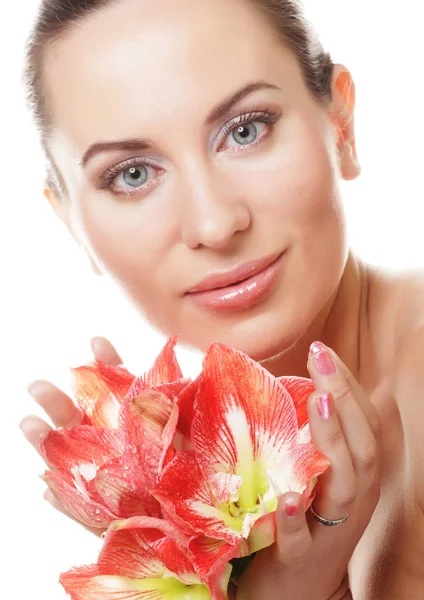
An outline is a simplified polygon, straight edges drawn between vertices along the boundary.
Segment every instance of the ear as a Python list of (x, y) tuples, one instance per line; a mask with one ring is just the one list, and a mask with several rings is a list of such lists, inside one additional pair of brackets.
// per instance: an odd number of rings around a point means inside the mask
[(56, 214), (66, 227), (79, 246), (83, 251), (90, 264), (91, 269), (95, 275), (102, 276), (103, 274), (83, 244), (77, 237), (72, 229), (69, 218), (69, 213), (67, 204), (64, 199), (60, 199), (59, 194), (52, 190), (47, 179), (43, 183), (43, 194)]
[(341, 175), (346, 180), (351, 180), (357, 178), (361, 171), (357, 156), (354, 126), (355, 92), (355, 85), (352, 77), (349, 71), (343, 65), (335, 64), (333, 71), (331, 87), (333, 100), (330, 115), (330, 119), (336, 127), (338, 156)]

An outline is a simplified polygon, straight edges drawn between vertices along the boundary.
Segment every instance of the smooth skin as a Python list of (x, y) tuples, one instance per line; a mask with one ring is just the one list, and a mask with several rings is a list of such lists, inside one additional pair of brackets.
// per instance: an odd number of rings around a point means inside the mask
[[(421, 599), (424, 594), (424, 549), (423, 416), (424, 283), (422, 274), (392, 275), (367, 267), (348, 249), (339, 180), (355, 179), (360, 173), (354, 134), (355, 87), (345, 66), (336, 64), (332, 79), (332, 102), (317, 104), (304, 84), (296, 59), (247, 0), (156, 0), (122, 0), (99, 11), (56, 43), (46, 54), (45, 81), (54, 116), (51, 150), (67, 187), (64, 199), (47, 187), (44, 194), (99, 273), (111, 276), (144, 316), (166, 335), (180, 334), (182, 343), (204, 350), (216, 340), (246, 352), (276, 376), (293, 375), (312, 377), (316, 388), (307, 408), (316, 445), (333, 463), (322, 479), (314, 508), (327, 519), (339, 519), (349, 512), (349, 518), (341, 527), (327, 528), (303, 513), (289, 517), (285, 509), (299, 501), (295, 493), (282, 497), (277, 514), (278, 536), (276, 545), (258, 554), (240, 586), (237, 599), (292, 598), (299, 600), (376, 600)], [(226, 271), (242, 263), (281, 251), (287, 252), (274, 293), (262, 303), (238, 313), (211, 312), (194, 304), (186, 292), (212, 271)], [(36, 382), (30, 390), (56, 427), (77, 424), (79, 416), (71, 400), (48, 382)], [(102, 151), (83, 164), (88, 149), (95, 143), (145, 137), (151, 145)], [(130, 159), (146, 160), (146, 182), (134, 191), (118, 167)], [(239, 116), (255, 114), (256, 140), (243, 147), (232, 134)], [(317, 339), (325, 345), (337, 372), (326, 376), (319, 374), (309, 348)], [(49, 426), (37, 417), (26, 417), (21, 427), (36, 449)], [(216, 106), (250, 82), (272, 83), (273, 88), (257, 88), (225, 111), (216, 112)], [(123, 362), (109, 342), (100, 338), (93, 341), (94, 355), (113, 365)], [(328, 419), (319, 415), (316, 396), (331, 392), (336, 410)], [(115, 175), (112, 188), (102, 190), (100, 183), (112, 168)], [(259, 119), (267, 109), (279, 117), (272, 127)]]

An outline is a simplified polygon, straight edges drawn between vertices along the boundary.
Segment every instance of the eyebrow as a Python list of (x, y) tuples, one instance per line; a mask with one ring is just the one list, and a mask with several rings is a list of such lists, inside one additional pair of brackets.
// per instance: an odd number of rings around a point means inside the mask
[[(237, 104), (247, 96), (256, 91), (264, 89), (281, 90), (278, 86), (264, 81), (253, 81), (243, 86), (213, 109), (205, 121), (205, 125), (213, 124), (222, 118)], [(80, 165), (83, 169), (92, 157), (100, 153), (121, 150), (127, 150), (142, 151), (150, 148), (154, 145), (151, 140), (147, 138), (136, 138), (132, 139), (114, 141), (100, 142), (90, 145), (81, 159)]]

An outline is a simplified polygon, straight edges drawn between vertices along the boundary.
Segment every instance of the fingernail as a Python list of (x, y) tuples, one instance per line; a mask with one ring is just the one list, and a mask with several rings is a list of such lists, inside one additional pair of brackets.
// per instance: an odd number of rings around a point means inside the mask
[(331, 393), (326, 394), (321, 396), (317, 398), (317, 403), (318, 411), (321, 417), (325, 419), (329, 419), (333, 415), (334, 411), (334, 401), (333, 397)]
[(27, 388), (27, 392), (36, 400), (40, 392), (40, 389), (41, 385), (39, 381), (34, 381), (36, 382), (32, 382)]
[(336, 374), (336, 367), (332, 357), (327, 349), (324, 345), (319, 342), (315, 342), (311, 345), (310, 350), (314, 364), (316, 368), (320, 375), (324, 376), (328, 376)]
[(300, 503), (295, 503), (294, 505), (291, 501), (286, 501), (285, 504), (285, 509), (287, 516), (291, 517), (295, 517), (299, 515), (300, 511)]

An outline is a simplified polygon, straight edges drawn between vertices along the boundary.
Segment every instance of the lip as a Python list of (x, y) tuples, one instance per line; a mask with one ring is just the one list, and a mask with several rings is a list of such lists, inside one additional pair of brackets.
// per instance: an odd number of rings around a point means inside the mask
[[(278, 279), (285, 252), (284, 252), (242, 266), (228, 273), (210, 276), (204, 280), (187, 295), (197, 304), (212, 311), (229, 310), (244, 310), (250, 308), (267, 299), (271, 294)], [(225, 286), (224, 282), (229, 282)], [(244, 275), (244, 279), (240, 280)]]
[(215, 290), (220, 288), (224, 288), (243, 281), (261, 272), (273, 263), (281, 254), (281, 252), (260, 259), (243, 264), (230, 271), (222, 273), (214, 273), (208, 276), (187, 292), (189, 294)]

